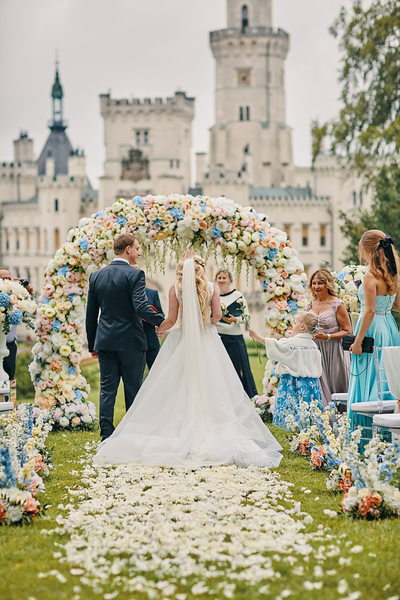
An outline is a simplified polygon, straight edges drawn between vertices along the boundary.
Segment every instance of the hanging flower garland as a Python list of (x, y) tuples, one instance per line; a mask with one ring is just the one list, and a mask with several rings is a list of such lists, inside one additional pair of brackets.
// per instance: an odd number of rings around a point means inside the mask
[(232, 259), (235, 270), (239, 272), (243, 262), (254, 269), (264, 291), (263, 296), (266, 306), (266, 324), (270, 334), (279, 337), (292, 325), (296, 311), (305, 305), (304, 290), (306, 278), (302, 264), (284, 232), (270, 226), (265, 215), (258, 214), (250, 207), (241, 206), (226, 198), (193, 197), (189, 195), (172, 195), (168, 196), (137, 196), (129, 200), (121, 199), (108, 208), (80, 221), (77, 227), (70, 230), (67, 241), (57, 252), (47, 267), (37, 326), (39, 340), (33, 350), (34, 360), (30, 368), (36, 391), (36, 403), (43, 408), (52, 408), (56, 427), (89, 428), (93, 426), (95, 418), (93, 405), (87, 401), (89, 388), (79, 369), (80, 357), (83, 349), (84, 311), (88, 279), (91, 273), (109, 262), (113, 256), (113, 240), (116, 235), (127, 232), (134, 232), (140, 240), (147, 268), (154, 267), (164, 269), (172, 254), (178, 257), (189, 245), (207, 258), (211, 253)]

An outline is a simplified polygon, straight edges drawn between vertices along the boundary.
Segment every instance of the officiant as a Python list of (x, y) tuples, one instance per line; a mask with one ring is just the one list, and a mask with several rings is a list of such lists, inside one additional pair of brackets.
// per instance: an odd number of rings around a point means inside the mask
[(217, 323), (216, 327), (227, 352), (242, 383), (244, 389), (250, 398), (257, 394), (257, 391), (251, 370), (245, 342), (240, 325), (246, 324), (249, 318), (247, 304), (243, 294), (233, 287), (233, 277), (231, 272), (227, 269), (221, 269), (217, 272), (215, 280), (220, 290), (221, 307), (223, 314), (222, 319)]

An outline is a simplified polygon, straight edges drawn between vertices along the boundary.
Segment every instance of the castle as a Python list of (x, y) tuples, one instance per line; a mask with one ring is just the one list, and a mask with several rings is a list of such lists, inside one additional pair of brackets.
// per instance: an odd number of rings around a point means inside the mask
[[(99, 95), (104, 127), (105, 159), (98, 198), (85, 173), (85, 158), (83, 152), (74, 150), (66, 134), (67, 125), (63, 118), (63, 93), (57, 68), (52, 93), (52, 117), (49, 137), (37, 161), (34, 156), (32, 140), (24, 132), (14, 143), (14, 162), (0, 166), (1, 239), (2, 261), (14, 274), (31, 280), (36, 289), (40, 289), (41, 277), (48, 260), (66, 237), (68, 229), (76, 225), (79, 218), (111, 204), (116, 197), (148, 194), (191, 193), (212, 196), (225, 196), (268, 215), (272, 225), (285, 231), (297, 249), (308, 273), (326, 263), (339, 269), (345, 243), (340, 232), (339, 211), (348, 212), (359, 206), (368, 206), (370, 199), (360, 178), (342, 161), (325, 153), (319, 156), (312, 168), (297, 168), (293, 162), (292, 131), (286, 120), (285, 63), (291, 38), (285, 30), (273, 28), (271, 0), (227, 0), (227, 28), (210, 32), (210, 46), (215, 62), (215, 122), (210, 131), (209, 153), (196, 153), (196, 179), (193, 187), (191, 169), (192, 125), (196, 101), (179, 90), (170, 98), (114, 99), (109, 93)], [(248, 285), (241, 281), (253, 311), (262, 309), (258, 283), (251, 280)], [(165, 293), (164, 279), (160, 274), (156, 281)]]

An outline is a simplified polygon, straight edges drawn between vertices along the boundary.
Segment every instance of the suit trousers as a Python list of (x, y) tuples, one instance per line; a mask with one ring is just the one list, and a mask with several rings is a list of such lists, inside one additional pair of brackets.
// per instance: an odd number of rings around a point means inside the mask
[(116, 397), (121, 377), (123, 380), (126, 412), (130, 408), (142, 384), (146, 358), (146, 352), (133, 349), (128, 351), (116, 351), (98, 350), (98, 356), (100, 371), (100, 407), (99, 411), (100, 429), (101, 438), (104, 439), (110, 436), (114, 430), (114, 409)]
[(149, 347), (146, 353), (146, 363), (148, 367), (149, 371), (152, 366), (159, 352), (160, 348), (160, 346), (156, 347)]

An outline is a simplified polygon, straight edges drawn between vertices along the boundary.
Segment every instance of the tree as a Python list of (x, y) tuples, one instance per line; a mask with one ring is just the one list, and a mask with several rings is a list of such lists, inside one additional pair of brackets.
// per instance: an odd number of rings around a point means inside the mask
[(342, 223), (341, 229), (349, 243), (345, 250), (344, 259), (347, 262), (358, 262), (357, 251), (357, 245), (360, 238), (365, 231), (369, 229), (379, 229), (391, 236), (397, 249), (400, 250), (400, 171), (396, 162), (381, 168), (374, 181), (374, 194), (372, 203), (369, 210), (359, 211), (355, 214), (349, 216), (342, 212), (340, 216)]
[(365, 9), (362, 0), (352, 0), (352, 7), (348, 10), (342, 7), (340, 14), (330, 30), (333, 36), (339, 39), (339, 45), (343, 55), (340, 73), (342, 107), (338, 118), (329, 125), (328, 130), (331, 140), (331, 149), (336, 154), (344, 156), (351, 160), (360, 171), (366, 171), (378, 159), (381, 164), (388, 164), (400, 149), (400, 0), (372, 0)]

